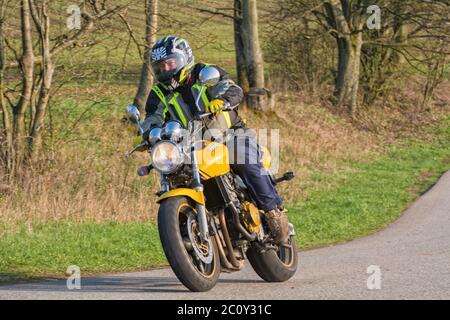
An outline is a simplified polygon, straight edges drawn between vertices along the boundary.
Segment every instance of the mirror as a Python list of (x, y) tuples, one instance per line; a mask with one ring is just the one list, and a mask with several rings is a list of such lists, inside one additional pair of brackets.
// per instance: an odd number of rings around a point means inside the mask
[(129, 118), (134, 124), (139, 123), (140, 117), (140, 113), (138, 109), (135, 105), (133, 105), (131, 104), (127, 106), (127, 113)]
[(127, 106), (127, 113), (128, 117), (133, 124), (138, 128), (140, 134), (144, 133), (140, 125), (140, 113), (138, 109), (135, 105), (131, 104)]
[(199, 79), (202, 84), (203, 85), (207, 85), (205, 86), (210, 87), (214, 86), (219, 82), (220, 78), (220, 74), (218, 70), (214, 67), (210, 66), (211, 67), (206, 67), (201, 70), (199, 74)]

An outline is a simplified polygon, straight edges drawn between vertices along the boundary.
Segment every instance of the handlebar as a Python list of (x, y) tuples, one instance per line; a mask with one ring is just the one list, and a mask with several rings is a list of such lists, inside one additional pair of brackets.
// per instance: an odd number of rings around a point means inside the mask
[(197, 113), (194, 117), (195, 120), (202, 120), (207, 117), (217, 113), (221, 111), (232, 111), (234, 108), (231, 107), (229, 103), (226, 103), (223, 107), (218, 109), (213, 113), (209, 112), (201, 113)]
[(144, 147), (147, 147), (149, 144), (147, 140), (144, 140), (143, 142), (138, 145), (132, 150), (126, 154), (126, 157), (130, 157), (133, 153), (140, 149)]
[(206, 112), (204, 113), (198, 113), (194, 116), (194, 120), (202, 120), (207, 117), (213, 114), (214, 113)]

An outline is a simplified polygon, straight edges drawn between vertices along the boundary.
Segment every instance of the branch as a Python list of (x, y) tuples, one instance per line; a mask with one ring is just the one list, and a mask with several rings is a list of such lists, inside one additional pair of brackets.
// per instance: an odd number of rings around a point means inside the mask
[(123, 22), (126, 26), (130, 37), (132, 39), (135, 44), (137, 48), (139, 53), (139, 57), (142, 59), (143, 58), (143, 54), (141, 48), (141, 46), (137, 40), (132, 29), (132, 28), (122, 13), (118, 14), (118, 15)]
[[(93, 16), (85, 12), (81, 13), (82, 17), (86, 22), (78, 32), (71, 36), (67, 33), (59, 36), (54, 40), (58, 43), (50, 50), (52, 57), (68, 47), (76, 45), (77, 41), (83, 36), (89, 33), (93, 30), (94, 24), (95, 22), (100, 21), (114, 14), (127, 7), (126, 5), (120, 5), (108, 10), (103, 10), (99, 12)], [(6, 67), (9, 68), (14, 68), (20, 65), (18, 61), (9, 63)], [(42, 57), (37, 57), (34, 62), (36, 64), (42, 64)]]
[(193, 8), (200, 12), (205, 13), (209, 13), (211, 14), (223, 16), (223, 17), (231, 19), (234, 21), (235, 17), (232, 15), (221, 12), (218, 9), (214, 10), (198, 8)]

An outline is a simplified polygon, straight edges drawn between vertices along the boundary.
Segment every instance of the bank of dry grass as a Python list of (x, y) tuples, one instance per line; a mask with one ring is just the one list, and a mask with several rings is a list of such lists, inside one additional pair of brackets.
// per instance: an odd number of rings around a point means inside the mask
[[(154, 221), (157, 209), (154, 192), (158, 191), (159, 181), (157, 174), (153, 173), (147, 178), (138, 178), (135, 173), (138, 166), (149, 162), (147, 154), (137, 154), (129, 159), (123, 155), (131, 147), (134, 137), (122, 120), (124, 107), (130, 100), (134, 87), (130, 86), (106, 85), (105, 87), (87, 88), (78, 87), (69, 88), (54, 101), (51, 108), (52, 122), (47, 139), (47, 151), (42, 161), (27, 168), (19, 182), (12, 185), (2, 184), (2, 194), (0, 200), (0, 220), (9, 225), (16, 225), (23, 222), (71, 220), (79, 222), (86, 221)], [(298, 177), (289, 183), (280, 186), (280, 192), (289, 205), (307, 198), (309, 193), (323, 186), (326, 181), (316, 181), (311, 177), (318, 172), (331, 174), (351, 170), (346, 164), (366, 161), (383, 152), (387, 146), (415, 136), (426, 137), (424, 127), (438, 121), (448, 111), (446, 106), (437, 106), (435, 110), (416, 117), (415, 122), (401, 117), (405, 110), (381, 110), (368, 112), (366, 120), (378, 129), (369, 130), (356, 120), (335, 112), (324, 101), (306, 101), (299, 95), (292, 94), (285, 97), (279, 95), (275, 108), (264, 115), (243, 109), (242, 114), (251, 128), (280, 129), (280, 173), (289, 170), (295, 171)], [(83, 101), (66, 98), (72, 96), (91, 96), (90, 100)]]

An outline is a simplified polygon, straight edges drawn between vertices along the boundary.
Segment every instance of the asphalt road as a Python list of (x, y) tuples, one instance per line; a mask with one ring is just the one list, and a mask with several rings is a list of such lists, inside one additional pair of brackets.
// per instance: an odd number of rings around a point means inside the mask
[(339, 245), (301, 252), (299, 258), (299, 268), (295, 277), (285, 283), (264, 283), (253, 271), (249, 265), (241, 272), (230, 274), (222, 274), (218, 283), (214, 289), (206, 293), (191, 293), (180, 284), (170, 269), (153, 270), (151, 271), (81, 278), (81, 289), (68, 290), (65, 280), (53, 280), (0, 286), (0, 299), (204, 299), (406, 299), (450, 299), (450, 170), (439, 181), (434, 187), (412, 204), (398, 220), (385, 229), (373, 235)]

